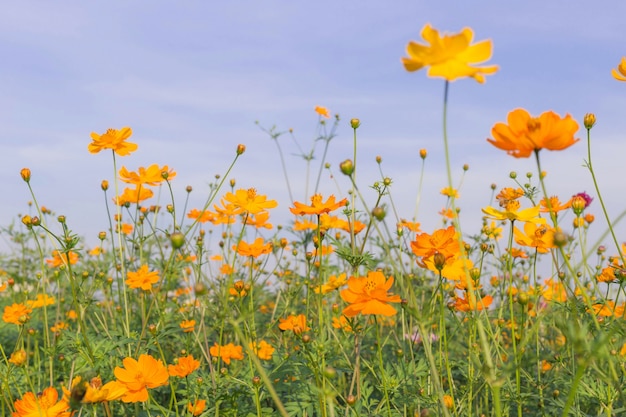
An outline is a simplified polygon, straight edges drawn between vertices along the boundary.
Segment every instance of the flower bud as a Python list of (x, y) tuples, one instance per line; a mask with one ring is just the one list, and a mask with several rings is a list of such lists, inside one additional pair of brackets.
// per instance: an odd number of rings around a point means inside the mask
[(583, 123), (584, 125), (587, 130), (589, 130), (595, 125), (596, 121), (596, 117), (594, 113), (588, 113), (584, 115)]
[(360, 120), (357, 118), (352, 118), (350, 122), (351, 127), (356, 130), (360, 125)]
[(23, 168), (22, 170), (21, 168), (20, 174), (23, 180), (28, 183), (30, 180), (31, 176), (31, 172), (29, 168)]
[(246, 149), (245, 145), (241, 144), (240, 143), (237, 147), (236, 151), (237, 155), (240, 155), (244, 153)]
[(29, 228), (33, 227), (32, 226), (32, 220), (31, 216), (27, 215), (24, 215), (21, 220), (23, 224)]
[(436, 269), (440, 271), (444, 268), (446, 261), (446, 256), (439, 252), (436, 252), (433, 256), (433, 262)]
[(379, 155), (377, 155), (375, 159), (378, 164), (380, 164), (382, 161), (382, 157)]
[(350, 176), (353, 174), (354, 170), (354, 166), (353, 162), (349, 159), (344, 160), (340, 165), (340, 171), (345, 175)]
[(427, 150), (423, 148), (421, 150), (420, 148), (419, 154), (421, 158), (422, 159), (424, 160), (427, 156)]
[(170, 239), (172, 246), (173, 249), (180, 249), (185, 243), (185, 237), (183, 233), (179, 232), (175, 232), (170, 235)]
[(383, 207), (379, 206), (376, 206), (372, 211), (372, 216), (378, 220), (378, 221), (382, 221), (385, 218), (386, 214), (386, 213)]

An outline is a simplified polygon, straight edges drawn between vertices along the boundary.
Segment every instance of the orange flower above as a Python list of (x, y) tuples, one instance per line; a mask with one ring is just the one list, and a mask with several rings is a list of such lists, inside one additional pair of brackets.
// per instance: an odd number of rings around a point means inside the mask
[(265, 243), (264, 242), (263, 238), (259, 237), (251, 244), (244, 241), (240, 241), (237, 245), (233, 245), (232, 249), (242, 256), (250, 256), (256, 258), (262, 255), (267, 254), (272, 252), (273, 247), (271, 242)]
[(68, 417), (71, 415), (69, 402), (63, 398), (58, 401), (58, 391), (53, 387), (47, 387), (41, 394), (37, 396), (32, 392), (25, 393), (21, 399), (17, 399), (14, 404), (15, 408), (15, 412), (13, 412), (12, 417), (37, 417), (41, 416), (50, 417)]
[(325, 118), (330, 118), (330, 114), (329, 110), (325, 107), (320, 106), (316, 106), (314, 110), (317, 113), (321, 116)]
[(322, 202), (322, 194), (316, 194), (311, 197), (311, 205), (306, 205), (299, 202), (294, 202), (294, 207), (289, 210), (296, 215), (319, 215), (330, 212), (347, 205), (347, 199), (345, 198), (339, 202), (335, 202), (335, 198), (333, 194), (328, 198), (326, 202)]
[(115, 367), (114, 373), (118, 381), (127, 387), (127, 393), (122, 397), (122, 402), (144, 402), (148, 400), (148, 389), (156, 388), (167, 384), (169, 377), (167, 369), (162, 362), (147, 354), (141, 354), (138, 360), (128, 357), (123, 360), (124, 367)]
[(535, 248), (540, 253), (548, 253), (551, 249), (556, 247), (554, 244), (554, 236), (555, 230), (552, 228), (544, 224), (539, 225), (531, 222), (524, 223), (524, 233), (516, 227), (514, 229), (514, 233), (515, 241), (520, 245)]
[(509, 203), (518, 199), (525, 195), (525, 191), (521, 188), (516, 189), (511, 187), (505, 187), (500, 191), (496, 197), (500, 207), (506, 207)]
[(577, 122), (568, 114), (563, 118), (552, 111), (543, 112), (539, 117), (532, 117), (525, 109), (517, 109), (510, 112), (507, 117), (507, 123), (497, 123), (492, 129), (493, 139), (486, 140), (498, 148), (517, 158), (525, 158), (542, 149), (555, 150), (562, 150), (572, 145), (578, 141), (574, 136), (579, 127)]
[(120, 179), (124, 182), (138, 186), (145, 185), (156, 186), (165, 180), (165, 176), (169, 180), (173, 179), (177, 174), (166, 165), (161, 168), (156, 164), (152, 164), (147, 168), (139, 167), (137, 172), (129, 171), (123, 166), (119, 172)]
[(251, 214), (256, 214), (262, 211), (276, 207), (279, 204), (274, 200), (268, 200), (266, 196), (264, 195), (257, 194), (256, 189), (251, 188), (246, 190), (242, 189), (236, 190), (234, 194), (229, 192), (225, 195), (224, 200), (232, 205), (236, 208), (235, 215), (244, 212)]
[(20, 325), (24, 324), (30, 320), (30, 313), (32, 313), (32, 309), (23, 304), (19, 303), (12, 303), (14, 304), (5, 306), (4, 311), (2, 318), (4, 322), (11, 324)]
[[(551, 196), (547, 201), (544, 197), (540, 202), (540, 207), (541, 205), (540, 212), (550, 212), (557, 213), (564, 210), (571, 208), (572, 199), (562, 204), (557, 196)], [(549, 207), (547, 206), (549, 201)]]
[(490, 59), (492, 54), (492, 40), (485, 40), (471, 45), (474, 34), (470, 28), (465, 28), (458, 34), (440, 36), (439, 32), (426, 23), (421, 32), (422, 38), (426, 41), (426, 45), (411, 41), (407, 47), (408, 57), (403, 57), (402, 61), (406, 70), (412, 72), (429, 66), (427, 76), (443, 78), (448, 81), (453, 81), (460, 78), (469, 77), (474, 79), (480, 83), (484, 83), (486, 75), (495, 73), (498, 69), (496, 65), (479, 67), (473, 65), (482, 63)]
[(148, 266), (143, 264), (136, 272), (131, 271), (127, 272), (127, 278), (126, 283), (130, 288), (137, 289), (141, 289), (145, 291), (148, 291), (152, 289), (152, 285), (158, 282), (159, 278), (159, 274), (158, 271), (149, 271)]
[(108, 129), (104, 134), (100, 135), (94, 132), (91, 133), (91, 137), (93, 142), (88, 145), (89, 152), (94, 154), (98, 153), (104, 149), (111, 149), (120, 156), (126, 156), (137, 149), (137, 144), (125, 141), (132, 135), (132, 131), (130, 127), (125, 127), (119, 130), (113, 129)]
[(243, 353), (242, 346), (237, 346), (232, 343), (222, 346), (221, 346), (216, 343), (209, 350), (211, 356), (216, 357), (220, 357), (226, 364), (230, 364), (232, 359), (237, 360), (241, 360), (244, 358)]
[(359, 314), (371, 314), (389, 316), (396, 315), (396, 310), (388, 303), (399, 303), (401, 300), (400, 296), (387, 294), (394, 281), (393, 276), (386, 280), (383, 273), (379, 271), (369, 271), (367, 277), (351, 277), (347, 282), (348, 288), (340, 292), (341, 298), (350, 305), (343, 310), (343, 314), (348, 317), (353, 317)]
[(612, 75), (616, 80), (621, 81), (626, 81), (626, 57), (622, 57), (621, 61), (617, 68), (618, 69), (612, 69)]
[(170, 376), (183, 378), (186, 377), (200, 367), (200, 363), (198, 360), (194, 359), (192, 355), (188, 356), (177, 358), (177, 363), (174, 365), (168, 365), (168, 372)]
[(432, 235), (424, 233), (417, 235), (415, 241), (411, 242), (411, 248), (414, 254), (425, 258), (430, 257), (436, 253), (440, 253), (447, 258), (456, 255), (460, 252), (459, 241), (454, 226), (449, 226), (448, 228), (436, 230)]
[(256, 354), (259, 359), (264, 360), (271, 360), (275, 350), (270, 344), (263, 340), (258, 343), (254, 342), (249, 343), (249, 348)]
[(303, 313), (296, 316), (290, 315), (286, 318), (280, 318), (278, 328), (283, 331), (291, 330), (297, 335), (310, 330), (310, 327), (307, 326), (306, 317)]

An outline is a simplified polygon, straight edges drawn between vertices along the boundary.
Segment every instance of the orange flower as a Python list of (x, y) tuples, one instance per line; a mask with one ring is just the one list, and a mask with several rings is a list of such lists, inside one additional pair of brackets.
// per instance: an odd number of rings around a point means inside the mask
[(616, 80), (621, 81), (626, 81), (626, 57), (622, 57), (621, 61), (617, 68), (618, 69), (612, 69), (612, 75)]
[(532, 117), (525, 109), (517, 109), (510, 112), (507, 117), (507, 124), (497, 123), (492, 129), (492, 136), (495, 138), (486, 140), (498, 148), (507, 151), (508, 154), (518, 158), (530, 156), (532, 152), (537, 152), (542, 149), (555, 150), (562, 150), (576, 143), (580, 139), (575, 139), (574, 135), (579, 128), (578, 124), (569, 114), (562, 118), (553, 111), (545, 112), (538, 117)]
[(50, 305), (53, 305), (55, 302), (55, 298), (51, 297), (46, 294), (38, 294), (35, 300), (27, 300), (26, 303), (27, 306), (32, 309), (39, 308)]
[(229, 192), (225, 195), (224, 200), (232, 204), (237, 209), (234, 214), (238, 214), (242, 212), (246, 212), (250, 214), (256, 214), (262, 211), (276, 207), (278, 203), (274, 200), (267, 200), (267, 196), (263, 195), (257, 194), (256, 189), (252, 188), (247, 190), (243, 189), (236, 190), (234, 194)]
[(258, 344), (254, 342), (249, 343), (249, 348), (256, 354), (259, 359), (264, 360), (271, 360), (275, 349), (268, 343), (262, 340)]
[(242, 256), (250, 256), (256, 258), (262, 255), (267, 254), (272, 252), (273, 247), (271, 242), (265, 243), (264, 242), (263, 238), (259, 237), (251, 245), (244, 241), (240, 241), (237, 245), (233, 245), (232, 249)]
[(174, 365), (168, 365), (168, 372), (170, 376), (174, 376), (182, 378), (186, 377), (200, 367), (200, 363), (198, 360), (194, 359), (192, 355), (188, 356), (177, 358), (177, 363)]
[(36, 396), (33, 392), (26, 392), (21, 399), (17, 399), (14, 404), (15, 408), (15, 412), (13, 412), (12, 417), (38, 417), (42, 416), (49, 417), (68, 417), (72, 414), (68, 410), (70, 407), (69, 402), (63, 398), (58, 401), (58, 391), (53, 387), (47, 387), (41, 394)]
[(243, 360), (243, 353), (242, 346), (237, 346), (232, 343), (222, 346), (221, 346), (216, 343), (209, 350), (211, 356), (215, 357), (219, 357), (223, 360), (225, 364), (230, 365), (231, 359), (238, 360)]
[(425, 233), (417, 235), (415, 241), (411, 242), (411, 249), (416, 256), (420, 256), (426, 258), (431, 256), (438, 252), (442, 254), (446, 257), (457, 255), (460, 250), (459, 243), (454, 226), (449, 226), (448, 228), (436, 230), (432, 235)]
[(367, 277), (351, 277), (347, 282), (348, 288), (341, 291), (340, 294), (341, 298), (350, 305), (343, 310), (343, 314), (348, 317), (353, 317), (359, 314), (371, 314), (389, 316), (396, 314), (396, 310), (388, 303), (399, 303), (401, 300), (400, 296), (387, 294), (394, 281), (393, 276), (386, 280), (384, 274), (379, 271), (369, 271)]
[(545, 281), (545, 285), (542, 289), (542, 295), (545, 299), (549, 301), (564, 302), (567, 300), (567, 293), (565, 288), (562, 283), (554, 280), (550, 278)]
[(330, 118), (330, 114), (328, 109), (325, 107), (320, 106), (316, 106), (314, 110), (317, 113), (321, 116), (325, 118)]
[(419, 70), (425, 67), (429, 67), (427, 74), (430, 77), (438, 77), (451, 81), (465, 77), (471, 77), (480, 83), (484, 83), (486, 75), (495, 73), (499, 66), (488, 66), (478, 67), (473, 65), (482, 63), (490, 59), (492, 54), (492, 45), (491, 40), (484, 40), (472, 45), (473, 31), (469, 28), (465, 28), (458, 34), (440, 36), (439, 32), (431, 27), (429, 23), (423, 27), (421, 34), (427, 45), (411, 41), (407, 47), (408, 58), (403, 57), (402, 61), (406, 70), (411, 72)]
[(459, 194), (457, 190), (455, 188), (451, 187), (446, 187), (440, 190), (440, 194), (441, 194), (450, 198), (454, 198), (457, 199), (459, 198)]
[(160, 168), (158, 164), (152, 164), (147, 168), (139, 167), (137, 172), (132, 171), (128, 171), (126, 167), (122, 167), (119, 172), (120, 179), (124, 182), (138, 186), (145, 185), (156, 186), (165, 180), (165, 176), (169, 180), (173, 179), (176, 175), (176, 173), (166, 165)]
[(211, 212), (207, 210), (203, 211), (201, 211), (197, 209), (192, 209), (187, 215), (188, 218), (193, 219), (200, 223), (204, 223), (210, 221), (212, 222), (215, 218), (215, 213)]
[(150, 198), (154, 195), (153, 191), (145, 187), (139, 186), (135, 189), (127, 188), (124, 189), (122, 194), (117, 197), (113, 200), (115, 204), (121, 206), (127, 204), (137, 204), (142, 201), (146, 200)]
[(520, 188), (515, 189), (511, 187), (505, 187), (500, 191), (496, 197), (500, 207), (505, 207), (511, 202), (520, 198), (525, 195), (524, 189)]
[[(544, 197), (540, 202), (540, 207), (541, 205), (540, 212), (549, 212), (551, 211), (555, 213), (571, 208), (572, 199), (562, 204), (557, 196), (551, 196), (547, 201)], [(550, 207), (548, 207), (548, 202), (550, 203)]]
[(332, 324), (333, 328), (340, 329), (341, 329), (345, 332), (350, 333), (354, 332), (352, 325), (348, 319), (343, 315), (342, 314), (339, 318), (333, 317), (332, 320)]
[(297, 335), (310, 330), (310, 327), (307, 326), (306, 317), (303, 313), (296, 316), (290, 315), (286, 318), (280, 318), (278, 328), (283, 331), (291, 330)]
[(529, 222), (524, 223), (524, 232), (514, 226), (514, 231), (515, 241), (522, 246), (533, 247), (540, 253), (548, 253), (551, 249), (556, 247), (554, 244), (554, 236), (555, 230), (552, 228), (545, 225), (540, 225)]
[(163, 364), (161, 360), (158, 360), (148, 354), (141, 354), (138, 360), (128, 357), (123, 360), (123, 367), (115, 367), (114, 374), (119, 382), (126, 386), (127, 391), (122, 398), (122, 402), (143, 402), (148, 400), (148, 389), (156, 388), (167, 384), (169, 378), (167, 369)]
[(421, 225), (420, 223), (412, 222), (408, 221), (404, 219), (401, 219), (401, 221), (397, 223), (397, 228), (406, 228), (411, 231), (417, 233), (421, 231), (420, 227)]
[(294, 207), (289, 209), (294, 215), (320, 215), (324, 213), (328, 213), (346, 205), (348, 200), (345, 198), (339, 202), (335, 202), (335, 198), (333, 194), (328, 198), (326, 202), (322, 202), (322, 194), (316, 194), (311, 197), (311, 205), (308, 206), (299, 202), (294, 202)]
[(111, 149), (120, 156), (126, 156), (137, 149), (137, 144), (125, 141), (132, 135), (132, 131), (130, 127), (125, 127), (119, 130), (113, 129), (108, 129), (104, 134), (100, 135), (94, 132), (91, 133), (91, 137), (93, 142), (88, 145), (89, 152), (94, 153), (98, 153), (104, 149)]
[[(327, 213), (320, 215), (319, 220), (320, 229), (327, 231), (332, 228), (341, 229), (349, 233), (351, 232), (351, 227), (349, 222), (340, 218), (336, 216), (331, 216)], [(354, 228), (354, 233), (357, 234), (365, 228), (365, 224), (357, 220), (355, 220), (353, 228)], [(314, 223), (310, 223), (314, 226), (312, 228), (313, 230), (317, 229), (317, 225)], [(294, 230), (298, 230), (294, 226)]]
[(26, 351), (22, 349), (13, 352), (8, 360), (8, 362), (16, 366), (21, 366), (27, 362), (28, 357)]
[(126, 283), (130, 288), (137, 289), (139, 288), (143, 290), (147, 291), (151, 290), (153, 284), (159, 281), (159, 275), (158, 271), (149, 271), (148, 266), (144, 264), (136, 272), (130, 271), (127, 272), (127, 278)]
[(493, 300), (492, 296), (488, 295), (482, 298), (474, 297), (468, 297), (468, 299), (459, 296), (455, 297), (455, 303), (454, 307), (456, 311), (466, 312), (473, 311), (480, 311), (487, 308), (492, 304)]
[(179, 325), (183, 331), (184, 332), (186, 333), (193, 332), (195, 327), (196, 321), (194, 320), (182, 320)]
[(4, 322), (12, 324), (20, 325), (24, 324), (30, 320), (30, 313), (32, 313), (32, 309), (23, 304), (19, 303), (13, 303), (15, 304), (5, 306), (4, 311), (2, 318)]
[(82, 381), (82, 377), (78, 376), (73, 379), (70, 390), (63, 388), (64, 394), (64, 398), (69, 401), (75, 401), (85, 403), (98, 403), (108, 401), (113, 401), (122, 398), (127, 392), (126, 386), (118, 381), (111, 381), (103, 385), (100, 376), (93, 377), (89, 382)]
[(244, 225), (253, 226), (258, 229), (260, 228), (271, 229), (274, 227), (271, 223), (268, 223), (269, 216), (269, 212), (265, 211), (261, 211), (254, 215), (249, 215), (245, 216)]
[(203, 412), (206, 407), (206, 401), (204, 400), (198, 400), (194, 403), (189, 402), (188, 406), (188, 411), (194, 416), (199, 416)]
[(332, 275), (328, 278), (328, 282), (319, 286), (314, 288), (314, 292), (317, 293), (327, 294), (339, 288), (347, 283), (346, 275), (347, 274), (343, 273), (338, 276)]
[(47, 264), (52, 267), (59, 267), (63, 265), (67, 266), (69, 264), (73, 265), (77, 263), (79, 258), (77, 253), (70, 251), (66, 253), (62, 253), (57, 250), (53, 250), (52, 254), (53, 258), (51, 259), (46, 259)]

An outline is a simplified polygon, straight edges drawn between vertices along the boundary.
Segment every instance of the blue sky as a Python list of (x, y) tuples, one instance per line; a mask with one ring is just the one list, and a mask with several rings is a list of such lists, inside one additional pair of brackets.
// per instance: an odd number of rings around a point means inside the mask
[[(450, 86), (450, 137), (454, 175), (459, 180), (463, 163), (469, 163), (458, 203), (467, 219), (463, 231), (479, 231), (480, 208), (490, 203), (490, 184), (512, 185), (507, 173), (536, 171), (533, 160), (516, 160), (485, 142), (493, 125), (519, 106), (535, 114), (548, 110), (571, 114), (581, 123), (585, 112), (596, 112), (599, 124), (593, 129), (594, 161), (612, 216), (623, 210), (623, 181), (619, 171), (626, 146), (622, 139), (626, 126), (626, 84), (615, 81), (609, 73), (626, 53), (626, 2), (526, 1), (522, 2), (400, 1), (257, 1), (213, 2), (199, 1), (63, 2), (25, 1), (4, 3), (0, 23), (0, 124), (1, 224), (6, 226), (27, 210), (28, 192), (18, 173), (23, 166), (33, 170), (32, 183), (40, 203), (68, 217), (69, 227), (92, 242), (107, 225), (100, 182), (113, 177), (110, 154), (88, 154), (89, 132), (131, 126), (140, 150), (118, 162), (132, 169), (154, 163), (167, 164), (179, 173), (173, 183), (181, 205), (185, 186), (193, 185), (192, 205), (203, 202), (208, 183), (228, 166), (238, 142), (248, 147), (232, 174), (240, 187), (254, 187), (280, 202), (273, 216), (278, 221), (289, 221), (289, 202), (274, 145), (256, 124), (294, 130), (306, 150), (315, 136), (317, 117), (312, 108), (319, 104), (342, 116), (337, 138), (332, 141), (328, 160), (336, 173), (339, 162), (352, 156), (350, 118), (359, 117), (359, 181), (363, 190), (378, 177), (375, 155), (383, 157), (383, 171), (395, 181), (391, 191), (401, 217), (412, 217), (420, 169), (419, 148), (429, 149), (418, 221), (427, 232), (439, 226), (436, 213), (446, 202), (438, 191), (446, 185), (441, 142), (442, 80), (426, 78), (425, 72), (407, 73), (400, 64), (409, 40), (420, 40), (420, 29), (428, 22), (441, 31), (457, 32), (467, 25), (474, 30), (476, 40), (493, 39), (494, 51), (491, 63), (501, 67), (483, 86), (471, 80), (456, 81)], [(565, 199), (582, 190), (595, 196), (589, 176), (582, 166), (587, 151), (583, 141), (566, 151), (542, 154), (549, 190)], [(294, 156), (295, 145), (285, 137), (283, 143), (292, 183), (300, 186), (295, 198), (303, 199), (304, 163)], [(322, 191), (339, 194), (333, 181), (324, 176)], [(336, 177), (343, 193), (349, 188), (346, 179)], [(601, 217), (596, 199), (592, 212)]]

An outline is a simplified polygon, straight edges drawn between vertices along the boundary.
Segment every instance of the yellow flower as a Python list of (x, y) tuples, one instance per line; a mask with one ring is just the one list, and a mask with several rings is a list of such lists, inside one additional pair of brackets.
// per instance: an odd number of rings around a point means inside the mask
[(316, 106), (315, 108), (315, 112), (319, 114), (321, 116), (325, 118), (330, 118), (330, 114), (328, 109), (325, 107), (320, 106)]
[(27, 360), (27, 354), (25, 350), (21, 349), (13, 352), (10, 357), (8, 361), (10, 363), (16, 366), (20, 366), (24, 364)]
[(262, 255), (267, 254), (272, 252), (273, 246), (271, 242), (265, 243), (264, 242), (263, 238), (259, 237), (251, 244), (248, 243), (242, 240), (236, 245), (232, 247), (239, 255), (244, 256), (248, 256), (256, 258)]
[(140, 166), (137, 172), (132, 171), (128, 171), (126, 167), (122, 167), (119, 172), (120, 179), (124, 182), (138, 186), (145, 185), (156, 186), (165, 180), (165, 175), (169, 181), (176, 176), (176, 173), (166, 165), (160, 168), (157, 164), (153, 164), (146, 168)]
[(329, 277), (328, 282), (319, 286), (314, 288), (314, 292), (317, 293), (327, 294), (337, 289), (346, 284), (347, 280), (345, 272), (338, 276), (332, 275)]
[(256, 354), (259, 359), (264, 360), (271, 360), (275, 349), (270, 344), (263, 340), (258, 343), (254, 342), (249, 343), (249, 348)]
[(93, 142), (88, 145), (89, 152), (94, 153), (98, 153), (104, 149), (111, 149), (120, 156), (126, 156), (137, 149), (137, 144), (128, 142), (125, 141), (132, 135), (132, 131), (130, 127), (125, 127), (119, 130), (113, 129), (108, 129), (104, 134), (100, 135), (94, 132), (91, 133), (91, 137)]
[(58, 401), (58, 391), (53, 387), (48, 387), (40, 394), (36, 396), (33, 392), (28, 392), (23, 395), (21, 399), (17, 399), (14, 404), (15, 410), (11, 417), (34, 417), (38, 416), (53, 417), (69, 417), (71, 413), (69, 410), (70, 406), (68, 401), (63, 398)]
[(130, 271), (127, 272), (127, 278), (126, 283), (130, 288), (137, 289), (139, 288), (143, 290), (148, 291), (152, 288), (152, 285), (159, 281), (159, 275), (158, 271), (149, 271), (148, 266), (143, 264), (136, 272)]
[(148, 354), (141, 354), (137, 360), (127, 356), (123, 361), (123, 367), (116, 367), (113, 372), (118, 381), (126, 387), (127, 391), (122, 398), (122, 402), (144, 402), (148, 400), (149, 396), (147, 389), (159, 387), (168, 384), (169, 375), (167, 369), (161, 361), (156, 359)]
[(612, 69), (612, 76), (617, 80), (622, 81), (626, 81), (626, 57), (622, 57), (621, 61), (617, 68), (618, 69)]
[(518, 201), (512, 201), (504, 208), (506, 209), (502, 211), (490, 206), (482, 209), (483, 213), (486, 214), (489, 219), (500, 220), (504, 220), (528, 222), (532, 222), (541, 224), (545, 224), (546, 220), (540, 217), (539, 218), (540, 207), (538, 206), (520, 210)]
[(153, 191), (145, 187), (140, 186), (137, 188), (132, 189), (127, 187), (123, 191), (123, 193), (114, 199), (115, 204), (121, 206), (127, 204), (137, 204), (140, 202), (150, 198), (154, 195)]
[(72, 381), (70, 390), (63, 388), (64, 394), (64, 398), (72, 404), (85, 403), (98, 403), (112, 401), (119, 399), (127, 393), (127, 389), (125, 385), (118, 381), (110, 381), (103, 385), (100, 376), (93, 377), (89, 382), (83, 381), (81, 377), (77, 376)]
[(323, 198), (321, 194), (316, 194), (311, 197), (311, 205), (309, 206), (299, 202), (294, 202), (294, 207), (289, 209), (294, 215), (320, 215), (337, 209), (343, 207), (347, 204), (347, 198), (345, 198), (337, 203), (333, 194), (324, 203), (322, 200)]
[(32, 309), (20, 303), (13, 303), (15, 304), (5, 306), (2, 318), (4, 322), (12, 324), (21, 325), (25, 324), (30, 318), (30, 314), (32, 311)]
[(53, 305), (55, 302), (55, 298), (51, 297), (46, 294), (38, 294), (35, 300), (27, 300), (26, 303), (27, 306), (32, 309), (39, 308), (50, 305)]
[(548, 253), (551, 249), (556, 247), (554, 244), (554, 236), (555, 230), (552, 228), (544, 224), (539, 225), (531, 222), (526, 222), (524, 225), (524, 232), (514, 226), (514, 232), (515, 240), (519, 245), (536, 248), (537, 252), (542, 253)]
[(283, 331), (291, 330), (297, 335), (310, 330), (310, 327), (307, 326), (306, 320), (306, 316), (303, 314), (299, 314), (298, 316), (290, 315), (286, 318), (279, 318), (279, 329)]
[(224, 200), (232, 204), (237, 209), (233, 212), (237, 214), (244, 212), (251, 214), (256, 214), (268, 209), (278, 206), (276, 200), (268, 200), (265, 195), (257, 194), (256, 189), (252, 188), (248, 189), (237, 189), (234, 194), (229, 192), (225, 195)]
[(485, 40), (471, 45), (473, 38), (473, 31), (469, 28), (465, 28), (458, 34), (440, 36), (439, 32), (427, 23), (422, 30), (421, 34), (427, 45), (411, 41), (406, 48), (408, 56), (401, 59), (407, 71), (416, 71), (429, 66), (427, 74), (430, 77), (439, 77), (451, 81), (465, 77), (470, 77), (482, 84), (485, 80), (484, 75), (496, 73), (498, 66), (488, 66), (478, 67), (472, 65), (482, 63), (490, 59), (492, 54), (492, 44), (490, 40)]
[(168, 372), (170, 376), (174, 376), (182, 378), (186, 377), (200, 367), (200, 361), (194, 359), (193, 355), (177, 358), (177, 362), (174, 366), (173, 364), (168, 365)]
[(369, 315), (369, 314), (389, 316), (395, 315), (398, 311), (388, 303), (397, 303), (401, 302), (400, 296), (387, 293), (395, 281), (392, 276), (387, 280), (381, 271), (370, 271), (366, 277), (351, 277), (347, 282), (348, 288), (340, 292), (341, 298), (350, 305), (343, 310), (343, 314), (348, 317), (353, 317), (359, 314)]
[(230, 364), (231, 359), (239, 360), (243, 360), (243, 353), (242, 346), (237, 346), (232, 343), (222, 346), (221, 346), (216, 343), (209, 350), (211, 356), (216, 357), (220, 357), (226, 365)]

